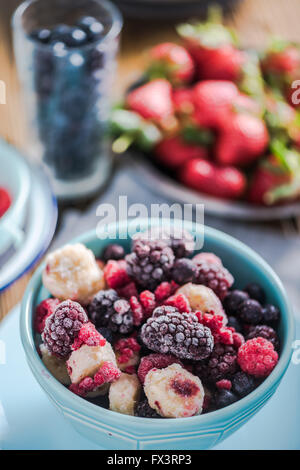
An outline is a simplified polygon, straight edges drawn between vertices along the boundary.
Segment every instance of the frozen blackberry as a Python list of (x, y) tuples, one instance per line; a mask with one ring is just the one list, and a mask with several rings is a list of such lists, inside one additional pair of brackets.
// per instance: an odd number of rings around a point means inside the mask
[(147, 241), (136, 239), (133, 244), (133, 251), (125, 257), (127, 264), (127, 272), (141, 287), (153, 290), (163, 281), (168, 279), (175, 259), (172, 249), (164, 242), (159, 240), (151, 241)]
[(232, 388), (233, 390), (238, 396), (243, 397), (247, 395), (255, 389), (255, 382), (253, 377), (243, 372), (239, 371), (233, 376), (232, 381)]
[(274, 346), (275, 350), (279, 348), (279, 341), (278, 336), (276, 332), (272, 327), (265, 325), (258, 325), (250, 327), (248, 334), (245, 339), (247, 340), (250, 339), (257, 337), (261, 337), (266, 339), (271, 342)]
[(48, 350), (53, 354), (61, 358), (67, 358), (71, 352), (71, 346), (78, 334), (83, 324), (88, 321), (87, 315), (81, 305), (76, 302), (70, 300), (66, 300), (58, 305), (53, 314), (47, 318), (42, 336), (43, 341)]
[(125, 256), (125, 251), (123, 247), (121, 245), (117, 244), (109, 244), (104, 250), (102, 254), (102, 257), (103, 261), (107, 262), (109, 260), (119, 260), (124, 258)]
[(176, 258), (182, 258), (191, 255), (194, 251), (195, 244), (193, 235), (192, 235), (187, 231), (183, 229), (172, 227), (168, 227), (170, 228), (153, 227), (149, 230), (135, 235), (135, 240), (142, 240), (146, 242), (151, 241), (160, 240), (167, 244), (173, 251)]
[(94, 297), (88, 308), (89, 316), (91, 320), (97, 328), (104, 327), (108, 327), (112, 332), (116, 333), (125, 334), (130, 333), (133, 329), (133, 314), (128, 301), (123, 299), (120, 299), (117, 293), (114, 289), (105, 290), (99, 291)]
[(273, 325), (277, 323), (279, 319), (280, 315), (280, 311), (279, 310), (276, 306), (269, 304), (268, 304), (263, 308), (262, 313), (263, 318), (262, 320), (264, 323)]
[(250, 298), (258, 301), (259, 303), (264, 304), (265, 300), (265, 293), (262, 287), (257, 283), (256, 283), (252, 282), (254, 283), (249, 283), (245, 288), (244, 290), (248, 293)]
[(237, 369), (237, 355), (236, 351), (233, 346), (229, 345), (225, 345), (221, 343), (217, 343), (214, 348), (212, 353), (209, 358), (205, 361), (198, 362), (195, 366), (195, 372), (203, 382), (210, 383), (214, 383), (220, 380), (231, 377), (235, 373)]
[(142, 327), (141, 332), (141, 338), (144, 344), (151, 350), (164, 354), (171, 354), (182, 359), (188, 359), (198, 361), (206, 358), (211, 354), (214, 343), (213, 337), (210, 329), (199, 323), (196, 316), (192, 314), (180, 313), (175, 307), (167, 306), (162, 306), (155, 309), (152, 315)]
[(216, 406), (218, 409), (223, 408), (230, 405), (238, 400), (238, 398), (234, 393), (229, 390), (224, 389), (220, 389), (215, 395), (215, 402)]
[(239, 317), (243, 322), (251, 324), (257, 324), (261, 322), (262, 318), (262, 308), (259, 302), (255, 300), (251, 299), (248, 299), (243, 302), (240, 306), (238, 310), (238, 313)]
[(113, 306), (115, 301), (119, 300), (119, 297), (117, 293), (114, 289), (109, 289), (107, 290), (102, 290), (97, 293), (89, 305), (88, 312), (90, 320), (94, 323), (97, 328), (103, 326), (107, 326), (109, 322), (110, 317), (115, 312)]
[(139, 402), (136, 407), (135, 414), (135, 415), (139, 417), (150, 418), (163, 418), (152, 408), (151, 408), (147, 399), (146, 397), (145, 399)]
[(228, 319), (227, 327), (231, 327), (235, 329), (236, 332), (241, 333), (242, 333), (243, 329), (241, 324), (239, 320), (234, 316), (229, 316)]
[(226, 268), (216, 263), (199, 262), (201, 263), (197, 263), (197, 271), (194, 280), (195, 284), (201, 284), (206, 286), (213, 290), (218, 297), (222, 300), (225, 298), (229, 288), (230, 288), (234, 281), (233, 277)]
[(241, 303), (248, 299), (249, 299), (249, 297), (248, 293), (240, 290), (235, 289), (237, 290), (230, 291), (226, 296), (223, 303), (225, 310), (228, 315), (236, 315), (239, 307)]
[(172, 278), (177, 284), (182, 285), (187, 283), (193, 281), (194, 277), (196, 273), (196, 267), (192, 260), (188, 258), (180, 258), (175, 261), (175, 262), (173, 267), (171, 276)]

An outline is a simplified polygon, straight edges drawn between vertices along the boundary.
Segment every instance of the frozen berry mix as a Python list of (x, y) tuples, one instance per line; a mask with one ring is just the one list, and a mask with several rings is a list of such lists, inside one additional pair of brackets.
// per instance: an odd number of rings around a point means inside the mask
[[(137, 234), (133, 238), (132, 248), (129, 253), (119, 244), (108, 244), (96, 260), (93, 253), (81, 244), (68, 245), (48, 255), (43, 275), (44, 285), (52, 296), (41, 301), (35, 310), (34, 324), (41, 357), (46, 367), (52, 375), (72, 392), (99, 405), (99, 396), (106, 396), (106, 406), (114, 412), (145, 418), (173, 418), (195, 416), (228, 406), (249, 394), (269, 375), (277, 364), (280, 352), (280, 343), (277, 328), (280, 318), (280, 311), (276, 306), (266, 302), (268, 297), (262, 286), (250, 279), (244, 289), (237, 288), (233, 277), (216, 254), (207, 252), (193, 253), (194, 242), (192, 236), (183, 231), (175, 233), (155, 230)], [(88, 34), (89, 24), (85, 28)]]

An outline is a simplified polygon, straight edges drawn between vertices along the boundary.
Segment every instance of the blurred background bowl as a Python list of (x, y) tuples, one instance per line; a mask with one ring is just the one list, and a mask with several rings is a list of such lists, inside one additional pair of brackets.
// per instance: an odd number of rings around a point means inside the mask
[[(266, 262), (251, 249), (237, 240), (220, 231), (190, 222), (185, 224), (184, 228), (194, 233), (201, 239), (204, 229), (204, 250), (213, 252), (222, 258), (224, 264), (232, 273), (236, 280), (235, 287), (240, 288), (250, 281), (256, 281), (266, 290), (267, 302), (277, 305), (281, 311), (279, 334), (282, 347), (279, 362), (273, 371), (259, 387), (243, 399), (223, 409), (203, 415), (186, 418), (156, 420), (123, 415), (100, 407), (75, 395), (56, 380), (45, 367), (37, 351), (33, 328), (33, 318), (36, 305), (49, 294), (42, 284), (42, 272), (44, 265), (39, 267), (29, 284), (22, 302), (20, 326), (21, 339), (29, 366), (34, 376), (51, 401), (78, 432), (105, 449), (159, 449), (204, 449), (214, 446), (238, 429), (262, 408), (275, 391), (287, 369), (291, 357), (294, 334), (294, 322), (289, 300), (280, 280)], [(84, 234), (72, 242), (81, 242), (93, 251), (98, 257), (106, 245), (114, 240), (99, 240), (94, 230)], [(127, 233), (127, 221), (117, 224), (112, 224), (102, 228), (103, 233), (112, 233), (117, 228), (121, 234)], [(156, 221), (142, 220), (139, 226), (145, 231), (150, 225), (157, 225)], [(118, 234), (115, 240), (129, 250), (130, 239), (118, 239)], [(176, 219), (173, 224), (178, 225)]]

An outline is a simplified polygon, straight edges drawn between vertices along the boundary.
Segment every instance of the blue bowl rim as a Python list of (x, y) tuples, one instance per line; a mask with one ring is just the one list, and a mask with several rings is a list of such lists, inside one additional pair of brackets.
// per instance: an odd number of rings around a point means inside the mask
[[(287, 335), (278, 363), (270, 375), (250, 394), (225, 408), (202, 415), (185, 418), (166, 418), (161, 420), (124, 415), (101, 407), (81, 398), (70, 391), (51, 375), (47, 379), (47, 384), (40, 371), (41, 367), (45, 367), (36, 349), (31, 326), (32, 307), (31, 305), (34, 294), (41, 286), (41, 275), (46, 263), (41, 264), (33, 276), (26, 289), (21, 306), (20, 327), (21, 339), (27, 360), (28, 361), (37, 380), (47, 394), (50, 386), (52, 394), (59, 396), (65, 405), (101, 422), (101, 418), (108, 419), (113, 414), (120, 424), (124, 424), (125, 429), (128, 425), (134, 425), (138, 428), (143, 424), (154, 428), (159, 424), (159, 428), (163, 432), (168, 430), (171, 420), (174, 433), (181, 426), (186, 429), (187, 425), (193, 426), (197, 424), (201, 426), (213, 425), (221, 421), (232, 420), (240, 412), (249, 410), (257, 404), (258, 400), (264, 398), (273, 387), (277, 387), (288, 367), (292, 353), (292, 344), (294, 337), (294, 319), (291, 305), (281, 281), (277, 275), (261, 256), (242, 242), (231, 236), (214, 228), (190, 222), (185, 222), (185, 228), (194, 233), (201, 233), (203, 227), (206, 235), (215, 240), (219, 240), (242, 253), (256, 263), (268, 278), (271, 278), (276, 285), (285, 306)], [(96, 230), (93, 229), (68, 242), (72, 244), (80, 242), (84, 244), (96, 238)], [(118, 223), (110, 224), (106, 227), (102, 227), (101, 231), (108, 230), (114, 227), (121, 230), (126, 227), (126, 220)], [(158, 220), (150, 219), (142, 219), (139, 225), (146, 229), (150, 224), (156, 224)], [(176, 220), (172, 223), (176, 224)]]

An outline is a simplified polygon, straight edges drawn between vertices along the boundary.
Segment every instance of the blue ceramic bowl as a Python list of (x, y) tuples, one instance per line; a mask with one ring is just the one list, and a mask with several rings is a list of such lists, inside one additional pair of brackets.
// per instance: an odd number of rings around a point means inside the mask
[[(36, 305), (50, 294), (42, 286), (42, 275), (43, 265), (38, 269), (28, 286), (22, 304), (20, 324), (21, 338), (29, 366), (36, 379), (49, 398), (78, 432), (98, 444), (103, 449), (150, 449), (154, 450), (165, 449), (204, 449), (214, 446), (239, 428), (261, 409), (276, 390), (288, 366), (292, 351), (291, 346), (294, 335), (293, 315), (287, 295), (278, 277), (260, 256), (239, 241), (215, 229), (204, 227), (204, 250), (213, 252), (221, 257), (225, 265), (234, 275), (237, 287), (242, 287), (250, 281), (258, 281), (267, 292), (267, 301), (275, 304), (281, 309), (281, 318), (279, 332), (282, 348), (279, 362), (268, 378), (253, 392), (239, 401), (223, 409), (203, 415), (187, 418), (157, 420), (123, 415), (97, 406), (75, 395), (57, 381), (46, 369), (37, 352), (34, 341), (33, 324), (33, 315)], [(85, 243), (98, 256), (101, 252), (104, 246), (112, 241), (98, 239), (94, 230), (72, 241)], [(203, 232), (203, 226), (190, 223), (186, 228), (199, 235)], [(115, 239), (129, 250), (130, 240), (119, 240), (117, 235)], [(142, 231), (148, 227), (149, 222), (145, 220), (141, 225)], [(122, 230), (126, 226), (122, 223), (117, 226)]]
[(6, 188), (9, 192), (12, 198), (12, 203), (10, 207), (0, 219), (0, 256), (13, 244), (17, 246), (22, 242), (24, 234), (22, 228), (25, 220), (27, 204), (30, 191), (30, 173), (29, 168), (23, 157), (12, 147), (0, 139), (0, 185)]

